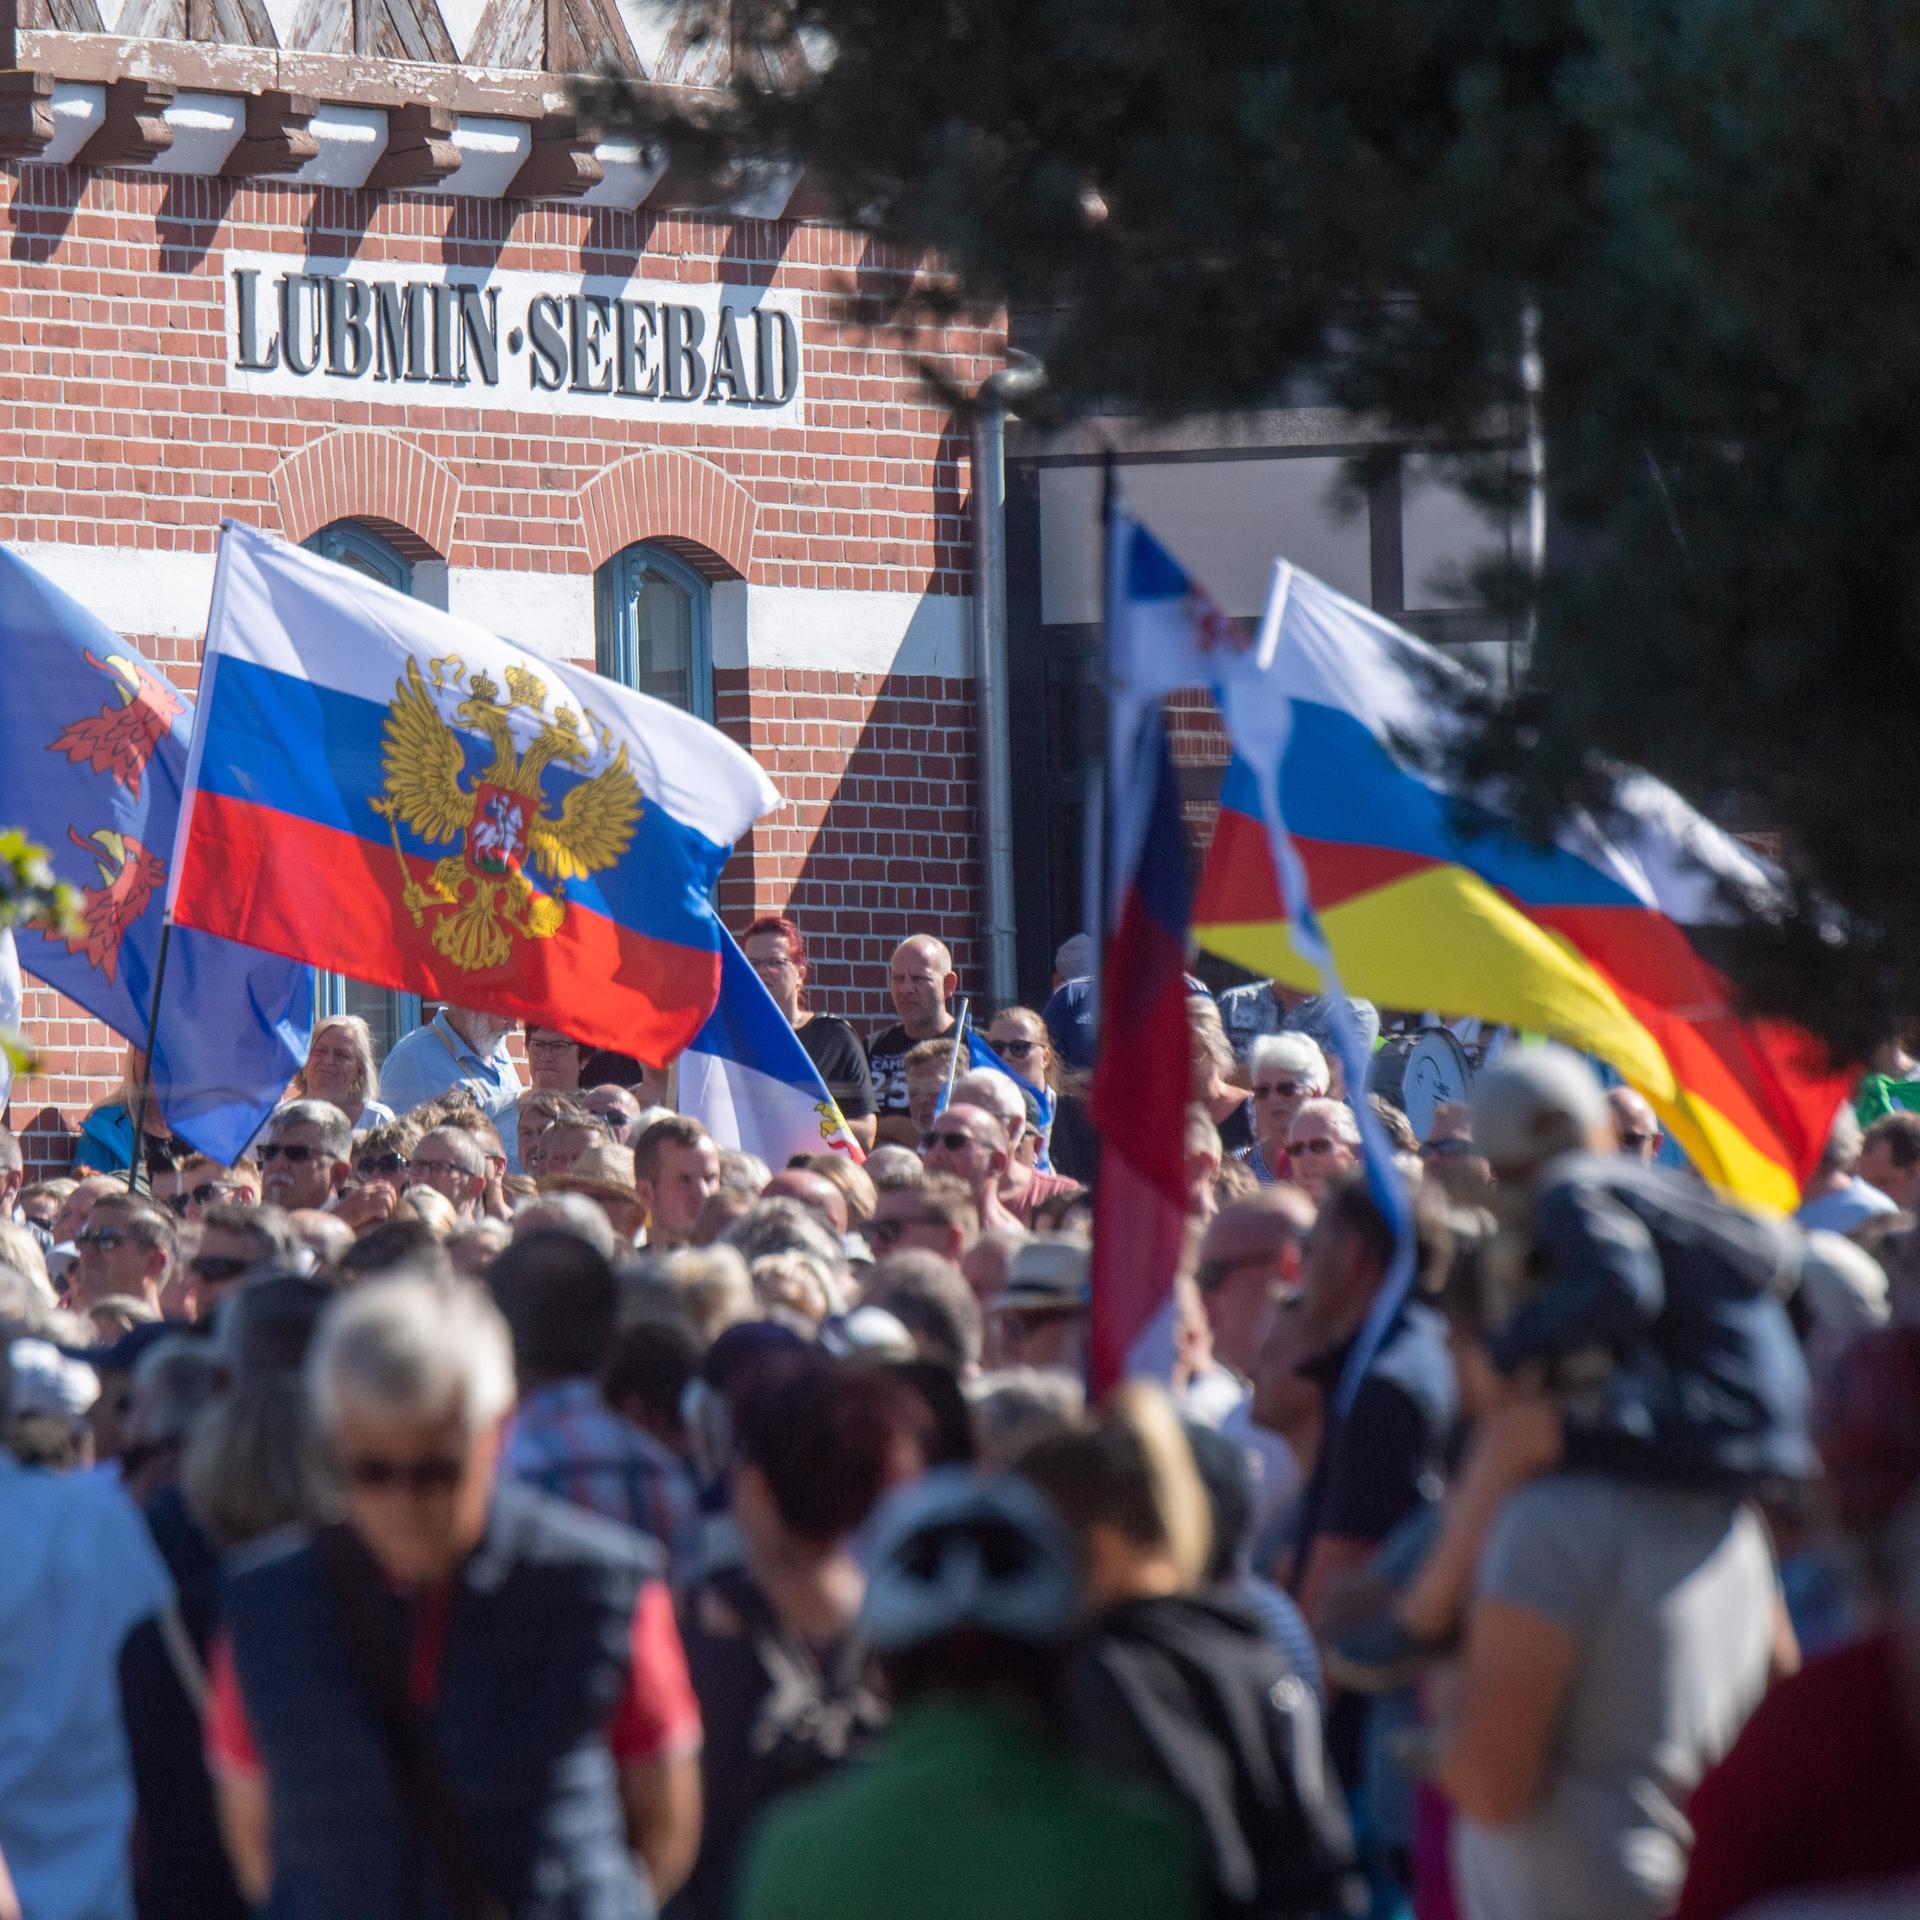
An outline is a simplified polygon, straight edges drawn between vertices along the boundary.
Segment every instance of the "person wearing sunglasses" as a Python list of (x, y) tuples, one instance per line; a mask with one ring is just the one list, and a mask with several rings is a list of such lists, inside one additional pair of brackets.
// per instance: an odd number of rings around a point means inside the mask
[(1633, 1088), (1620, 1086), (1608, 1090), (1607, 1101), (1621, 1153), (1648, 1165), (1657, 1161), (1663, 1142), (1662, 1128), (1649, 1102)]
[(925, 1251), (958, 1264), (979, 1236), (978, 1210), (967, 1184), (950, 1174), (931, 1174), (919, 1185), (883, 1188), (878, 1192), (875, 1217), (865, 1230), (867, 1239), (877, 1258), (883, 1259), (899, 1251)]
[(266, 1139), (258, 1149), (266, 1201), (285, 1210), (325, 1207), (348, 1179), (353, 1130), (345, 1113), (319, 1099), (300, 1099), (283, 1104), (270, 1119)]
[(1296, 1114), (1288, 1133), (1288, 1153), (1294, 1180), (1316, 1204), (1321, 1204), (1332, 1186), (1359, 1162), (1361, 1139), (1358, 1123), (1351, 1109), (1342, 1102), (1318, 1096), (1304, 1101)]
[(406, 1120), (379, 1125), (354, 1141), (349, 1180), (336, 1195), (331, 1211), (356, 1234), (390, 1217), (406, 1184), (409, 1157), (420, 1136), (418, 1129)]
[(982, 1230), (1020, 1226), (1001, 1200), (1001, 1187), (1012, 1153), (1004, 1121), (983, 1106), (956, 1104), (935, 1117), (920, 1139), (920, 1152), (927, 1171), (950, 1174), (962, 1181), (973, 1195)]
[(159, 1312), (175, 1264), (177, 1241), (171, 1217), (140, 1196), (118, 1190), (98, 1198), (74, 1243), (79, 1257), (67, 1277), (69, 1307), (84, 1314), (99, 1300), (118, 1296), (139, 1299)]
[(213, 1206), (259, 1203), (263, 1178), (257, 1161), (248, 1154), (228, 1168), (202, 1154), (193, 1154), (182, 1163), (174, 1190), (162, 1201), (156, 1181), (155, 1204), (164, 1204), (176, 1218), (199, 1222)]
[(1328, 1093), (1329, 1066), (1317, 1043), (1302, 1033), (1284, 1032), (1259, 1036), (1253, 1041), (1247, 1061), (1251, 1081), (1254, 1142), (1237, 1155), (1263, 1185), (1295, 1178), (1287, 1140), (1294, 1119), (1305, 1101)]
[(287, 1215), (277, 1207), (227, 1204), (210, 1207), (201, 1222), (199, 1245), (186, 1264), (189, 1316), (196, 1322), (208, 1321), (249, 1272), (268, 1264), (293, 1261), (299, 1245)]
[(638, 1915), (674, 1891), (696, 1851), (700, 1722), (657, 1545), (502, 1476), (501, 1457), (517, 1390), (512, 1340), (500, 1312), (481, 1288), (399, 1277), (367, 1282), (328, 1309), (305, 1368), (317, 1439), (337, 1490), (341, 1518), (246, 1560), (223, 1588), (225, 1638), (210, 1660), (207, 1724), (222, 1823), (244, 1892), (274, 1912), (398, 1916), (426, 1911)]

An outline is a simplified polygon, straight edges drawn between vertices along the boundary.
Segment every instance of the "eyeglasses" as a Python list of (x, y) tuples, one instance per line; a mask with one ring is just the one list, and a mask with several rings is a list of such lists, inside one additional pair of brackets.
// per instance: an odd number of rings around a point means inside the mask
[(988, 1043), (997, 1052), (1010, 1059), (1022, 1059), (1040, 1050), (1040, 1043), (1029, 1039), (1011, 1037), (994, 1041), (990, 1035)]
[(1425, 1142), (1420, 1149), (1423, 1158), (1458, 1157), (1473, 1154), (1476, 1150), (1471, 1140), (1458, 1137), (1451, 1137)]
[(424, 1179), (435, 1174), (450, 1174), (464, 1178), (473, 1178), (477, 1170), (468, 1169), (458, 1163), (436, 1159), (431, 1160), (415, 1157), (407, 1163), (407, 1172), (416, 1179)]
[(1278, 1250), (1234, 1256), (1223, 1256), (1201, 1262), (1196, 1270), (1195, 1277), (1198, 1288), (1203, 1294), (1212, 1294), (1224, 1286), (1234, 1273), (1244, 1268), (1273, 1261), (1277, 1256)]
[(922, 1135), (920, 1149), (924, 1152), (936, 1147), (942, 1147), (951, 1152), (963, 1152), (979, 1143), (969, 1134), (963, 1131), (930, 1131)]
[(184, 1215), (190, 1204), (207, 1206), (224, 1197), (252, 1190), (239, 1182), (205, 1182), (193, 1188), (190, 1193), (180, 1193), (170, 1197), (168, 1205), (175, 1212)]
[(322, 1156), (321, 1149), (311, 1145), (268, 1142), (257, 1148), (259, 1158), (263, 1164), (272, 1164), (275, 1160), (284, 1157), (291, 1165), (301, 1165)]
[(104, 1251), (111, 1251), (133, 1239), (133, 1235), (128, 1229), (102, 1227), (85, 1229), (76, 1236), (74, 1244), (78, 1248), (97, 1247)]
[(1253, 1096), (1256, 1100), (1275, 1098), (1293, 1098), (1307, 1091), (1307, 1083), (1299, 1080), (1278, 1080), (1254, 1085)]
[(1324, 1136), (1305, 1139), (1291, 1139), (1288, 1144), (1288, 1153), (1293, 1154), (1329, 1155), (1348, 1148), (1348, 1143)]
[(575, 1049), (578, 1043), (563, 1037), (531, 1039), (528, 1043), (528, 1053), (556, 1053)]
[(189, 1269), (196, 1278), (209, 1284), (220, 1284), (237, 1278), (248, 1270), (253, 1263), (246, 1259), (235, 1256), (220, 1256), (201, 1254), (194, 1257), (189, 1263)]
[(865, 1236), (871, 1243), (882, 1246), (889, 1246), (897, 1242), (906, 1231), (920, 1227), (938, 1227), (947, 1224), (937, 1217), (922, 1215), (906, 1218), (875, 1219), (864, 1230)]
[(389, 1152), (384, 1154), (364, 1156), (355, 1162), (355, 1172), (363, 1179), (379, 1176), (394, 1176), (406, 1172), (409, 1162), (405, 1156), (397, 1152)]
[(1637, 1152), (1654, 1143), (1659, 1138), (1657, 1134), (1636, 1130), (1619, 1130), (1618, 1137), (1620, 1147), (1626, 1152)]
[(354, 1489), (369, 1492), (403, 1491), (416, 1496), (450, 1493), (458, 1486), (465, 1472), (465, 1461), (453, 1456), (434, 1456), (415, 1461), (401, 1462), (370, 1458), (343, 1462), (340, 1469), (342, 1478)]

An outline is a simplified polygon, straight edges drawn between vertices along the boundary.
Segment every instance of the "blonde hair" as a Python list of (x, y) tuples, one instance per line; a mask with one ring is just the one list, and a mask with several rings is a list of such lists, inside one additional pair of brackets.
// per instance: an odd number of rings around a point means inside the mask
[[(370, 1027), (363, 1017), (350, 1014), (324, 1016), (314, 1027), (309, 1045), (309, 1060), (314, 1046), (328, 1032), (336, 1030), (346, 1033), (353, 1044), (360, 1068), (360, 1078), (355, 1091), (362, 1105), (378, 1100), (378, 1076)], [(307, 1095), (306, 1068), (304, 1062), (292, 1084), (299, 1095)]]
[(1189, 1442), (1166, 1392), (1150, 1382), (1135, 1381), (1118, 1388), (1093, 1423), (1041, 1439), (1018, 1461), (1018, 1470), (1033, 1480), (1082, 1543), (1093, 1526), (1107, 1525), (1141, 1548), (1165, 1552), (1182, 1590), (1198, 1586), (1209, 1563), (1212, 1543), (1211, 1508)]

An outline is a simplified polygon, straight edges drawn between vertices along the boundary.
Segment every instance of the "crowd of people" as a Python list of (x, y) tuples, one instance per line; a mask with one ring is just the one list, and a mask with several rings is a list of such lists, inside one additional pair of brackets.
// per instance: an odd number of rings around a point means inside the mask
[[(1648, 1102), (1555, 1047), (1512, 1047), (1416, 1128), (1381, 1074), (1347, 1085), (1324, 1001), (1267, 981), (1189, 997), (1188, 1229), (1153, 1372), (1090, 1404), (1086, 1391), (1096, 1138), (1086, 1115), (1098, 1009), (1084, 937), (1063, 947), (1047, 1004), (998, 1008), (980, 1031), (1010, 1072), (965, 1066), (949, 949), (915, 932), (891, 956), (895, 1024), (870, 1039), (810, 1004), (802, 929), (769, 917), (741, 945), (841, 1108), (865, 1158), (824, 1148), (769, 1168), (675, 1109), (672, 1071), (451, 1006), (377, 1059), (364, 1021), (330, 1017), (254, 1149), (228, 1167), (185, 1149), (141, 1095), (142, 1062), (78, 1133), (70, 1175), (30, 1181), (10, 1133), (0, 1149), (0, 1919), (632, 1920), (1417, 1915), (1423, 1920), (1822, 1920), (1920, 1910), (1920, 1115), (1840, 1116), (1798, 1221), (1760, 1220), (1720, 1202), (1674, 1159)], [(1358, 1112), (1371, 1107), (1412, 1200), (1414, 1269), (1364, 1167)], [(1358, 1001), (1347, 1012), (1371, 1049), (1382, 1020)]]

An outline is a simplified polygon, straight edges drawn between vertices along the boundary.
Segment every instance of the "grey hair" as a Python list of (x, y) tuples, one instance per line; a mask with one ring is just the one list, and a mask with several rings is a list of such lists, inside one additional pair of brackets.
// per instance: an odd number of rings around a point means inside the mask
[(719, 1152), (719, 1185), (724, 1188), (733, 1188), (757, 1197), (771, 1179), (771, 1172), (766, 1162), (758, 1156), (737, 1148), (722, 1148)]
[(1277, 1068), (1302, 1075), (1307, 1081), (1311, 1094), (1326, 1094), (1330, 1084), (1330, 1072), (1324, 1052), (1312, 1037), (1302, 1032), (1288, 1031), (1255, 1037), (1248, 1055), (1248, 1074), (1257, 1077), (1264, 1069)]
[(443, 1283), (404, 1275), (372, 1281), (342, 1296), (324, 1317), (306, 1366), (307, 1387), (322, 1434), (336, 1433), (343, 1411), (354, 1408), (384, 1418), (427, 1421), (456, 1416), (471, 1435), (508, 1413), (515, 1401), (515, 1359), (506, 1322), (484, 1290), (466, 1282)]
[(1296, 1127), (1310, 1116), (1325, 1121), (1331, 1133), (1349, 1147), (1359, 1149), (1362, 1138), (1358, 1121), (1353, 1111), (1345, 1102), (1322, 1097), (1317, 1097), (1303, 1102), (1292, 1124)]
[(10, 1289), (0, 1288), (0, 1317), (21, 1320), (31, 1317), (27, 1309), (30, 1301), (32, 1313), (41, 1315), (57, 1306), (57, 1295), (50, 1279), (42, 1246), (27, 1226), (19, 1222), (0, 1220), (0, 1267), (11, 1268), (27, 1290), (20, 1300), (11, 1303), (4, 1296)]
[(222, 1361), (208, 1340), (174, 1335), (158, 1341), (141, 1356), (134, 1369), (134, 1419), (138, 1439), (149, 1444), (175, 1441), (184, 1437), (202, 1411), (216, 1399), (222, 1387)]
[(1017, 1144), (1027, 1123), (1027, 1104), (1019, 1090), (1007, 1075), (994, 1068), (976, 1068), (958, 1076), (953, 1085), (949, 1104), (969, 1104), (984, 1108), (998, 1116), (1007, 1127), (1010, 1143)]
[(306, 1394), (296, 1380), (277, 1379), (241, 1387), (214, 1401), (188, 1435), (179, 1473), (180, 1490), (191, 1516), (217, 1545), (228, 1550), (292, 1524), (319, 1517), (322, 1481)]
[(829, 1272), (839, 1276), (846, 1269), (845, 1249), (827, 1226), (809, 1209), (786, 1195), (759, 1200), (724, 1232), (721, 1243), (738, 1250), (749, 1266), (764, 1255), (795, 1251), (813, 1256)]
[(585, 1242), (610, 1262), (617, 1248), (616, 1236), (605, 1211), (592, 1197), (574, 1192), (562, 1191), (528, 1198), (515, 1208), (511, 1235), (516, 1240), (533, 1231), (549, 1230), (566, 1233)]
[(974, 1438), (985, 1468), (1008, 1468), (1035, 1439), (1075, 1427), (1084, 1412), (1086, 1394), (1078, 1377), (1062, 1369), (1002, 1368), (986, 1374), (964, 1387), (971, 1407)]
[(45, 1335), (57, 1310), (57, 1299), (42, 1267), (37, 1274), (24, 1271), (4, 1255), (0, 1249), (0, 1325), (11, 1324), (24, 1334)]
[(321, 1133), (321, 1149), (331, 1157), (344, 1158), (350, 1152), (352, 1136), (351, 1119), (337, 1107), (323, 1099), (302, 1097), (285, 1103), (275, 1110), (269, 1120), (269, 1134), (294, 1125), (313, 1127)]
[[(358, 1015), (342, 1013), (324, 1016), (314, 1024), (309, 1043), (309, 1058), (313, 1047), (327, 1031), (345, 1031), (353, 1045), (360, 1068), (359, 1094), (363, 1104), (377, 1101), (379, 1096), (378, 1074), (370, 1028), (366, 1019)], [(304, 1087), (306, 1070), (303, 1064), (297, 1083)]]

